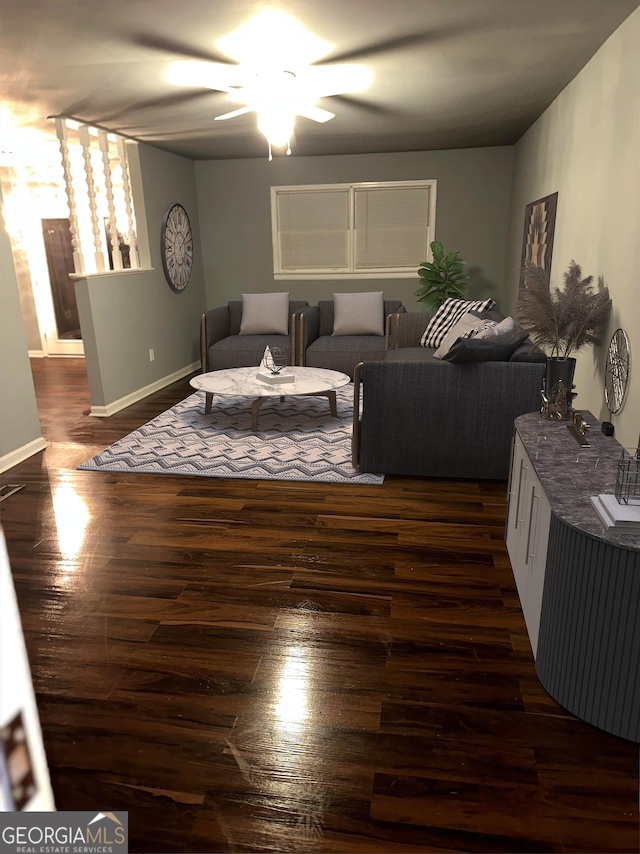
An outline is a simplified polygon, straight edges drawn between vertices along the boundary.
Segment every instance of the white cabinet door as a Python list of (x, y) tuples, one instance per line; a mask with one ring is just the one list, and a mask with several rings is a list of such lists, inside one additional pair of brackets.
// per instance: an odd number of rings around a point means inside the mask
[(550, 504), (535, 473), (531, 469), (527, 485), (529, 494), (526, 504), (527, 508), (526, 545), (524, 552), (524, 560), (527, 577), (526, 596), (524, 610), (525, 620), (534, 657), (536, 657), (540, 620), (551, 513)]
[(524, 564), (526, 539), (522, 534), (525, 529), (527, 486), (531, 465), (520, 438), (516, 431), (515, 437), (510, 480), (509, 508), (506, 532), (506, 544), (513, 570), (519, 597), (523, 611), (525, 606), (528, 569)]
[(509, 504), (505, 539), (534, 657), (537, 649), (551, 510), (548, 501), (519, 436), (516, 431), (509, 487)]

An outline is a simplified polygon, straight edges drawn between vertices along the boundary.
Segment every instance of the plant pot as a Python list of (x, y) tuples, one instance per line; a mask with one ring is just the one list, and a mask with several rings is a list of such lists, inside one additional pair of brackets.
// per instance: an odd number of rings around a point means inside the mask
[[(576, 362), (575, 358), (568, 358), (548, 357), (546, 361), (546, 371), (543, 383), (543, 399), (544, 403), (542, 413), (551, 419), (566, 420), (571, 417), (570, 411), (572, 406), (572, 402), (575, 395), (573, 381)], [(556, 385), (561, 379), (567, 395), (560, 389), (556, 388)]]

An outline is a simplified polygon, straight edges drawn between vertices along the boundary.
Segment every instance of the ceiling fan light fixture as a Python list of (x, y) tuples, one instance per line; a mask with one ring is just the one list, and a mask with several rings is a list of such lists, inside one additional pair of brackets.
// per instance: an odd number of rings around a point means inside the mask
[(256, 56), (261, 70), (270, 67), (281, 68), (284, 63), (291, 67), (313, 63), (326, 56), (331, 52), (333, 46), (314, 35), (294, 18), (282, 11), (274, 9), (266, 9), (255, 15), (234, 31), (217, 42), (217, 47), (233, 59), (245, 65), (256, 65)]
[(277, 111), (258, 111), (258, 127), (272, 147), (281, 147), (288, 144), (293, 133), (295, 121), (295, 116), (293, 113)]

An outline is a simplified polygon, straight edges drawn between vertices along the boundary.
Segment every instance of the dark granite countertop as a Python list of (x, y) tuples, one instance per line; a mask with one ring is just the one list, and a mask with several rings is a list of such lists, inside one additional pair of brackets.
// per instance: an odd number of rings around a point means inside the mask
[(640, 534), (621, 534), (608, 531), (590, 502), (591, 496), (614, 493), (617, 466), (623, 446), (613, 437), (607, 437), (601, 431), (601, 424), (590, 412), (581, 410), (580, 414), (591, 425), (587, 435), (591, 448), (582, 448), (568, 430), (566, 421), (562, 422), (542, 418), (537, 412), (517, 417), (515, 425), (543, 487), (554, 514), (568, 525), (604, 542), (633, 551), (640, 551)]

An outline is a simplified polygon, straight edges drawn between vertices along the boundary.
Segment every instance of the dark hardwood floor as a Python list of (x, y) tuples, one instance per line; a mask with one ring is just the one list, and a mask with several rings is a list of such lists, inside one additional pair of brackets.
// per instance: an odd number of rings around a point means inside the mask
[(539, 685), (503, 539), (507, 485), (388, 477), (382, 487), (77, 472), (76, 465), (191, 393), (186, 379), (107, 419), (91, 418), (83, 360), (51, 359), (32, 362), (47, 450), (2, 475), (2, 483), (25, 483), (25, 488), (0, 504), (24, 627), (57, 806), (61, 809), (128, 810), (132, 852), (638, 852), (638, 746), (597, 730), (562, 710)]

